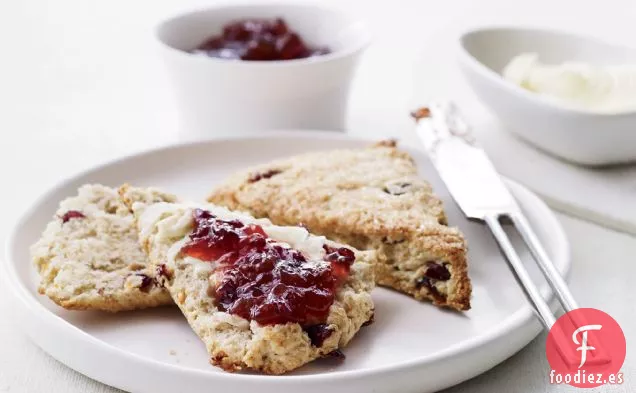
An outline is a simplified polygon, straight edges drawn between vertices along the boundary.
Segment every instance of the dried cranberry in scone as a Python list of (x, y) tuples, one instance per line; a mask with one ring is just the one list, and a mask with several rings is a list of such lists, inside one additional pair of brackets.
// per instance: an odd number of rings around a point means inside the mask
[(62, 220), (62, 223), (65, 223), (72, 219), (86, 218), (85, 217), (85, 216), (82, 212), (74, 210), (70, 210), (66, 212), (59, 218)]

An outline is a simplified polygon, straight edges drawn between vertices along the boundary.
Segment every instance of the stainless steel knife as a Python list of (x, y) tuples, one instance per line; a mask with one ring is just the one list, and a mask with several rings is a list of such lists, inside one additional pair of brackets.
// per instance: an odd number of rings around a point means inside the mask
[(533, 281), (502, 227), (500, 221), (504, 216), (510, 219), (521, 235), (562, 306), (567, 312), (577, 308), (577, 304), (563, 279), (551, 261), (514, 198), (505, 185), (486, 154), (477, 144), (468, 126), (452, 103), (438, 102), (417, 110), (412, 114), (417, 123), (416, 132), (431, 160), (455, 201), (468, 218), (483, 221), (488, 225), (525, 293), (545, 326), (549, 329), (555, 324), (555, 317)]

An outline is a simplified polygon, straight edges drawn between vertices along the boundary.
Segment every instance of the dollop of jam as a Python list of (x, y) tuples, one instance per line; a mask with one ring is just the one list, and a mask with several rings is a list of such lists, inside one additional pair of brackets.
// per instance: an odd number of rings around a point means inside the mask
[(327, 253), (323, 262), (309, 261), (300, 251), (286, 247), (270, 239), (260, 226), (252, 224), (246, 225), (237, 220), (221, 220), (207, 210), (195, 209), (193, 213), (194, 228), (189, 240), (181, 249), (183, 254), (205, 261), (216, 262), (214, 286), (211, 290), (219, 309), (265, 325), (293, 322), (306, 327), (325, 323), (338, 288), (348, 277), (350, 266), (355, 260), (354, 252), (346, 248), (325, 248)]
[(205, 55), (211, 57), (251, 61), (270, 61), (299, 59), (326, 54), (330, 52), (327, 48), (309, 48), (300, 36), (289, 28), (284, 20), (278, 18), (273, 20), (265, 19), (249, 19), (236, 21), (224, 26), (222, 34), (213, 36), (209, 38), (192, 51), (192, 53)]

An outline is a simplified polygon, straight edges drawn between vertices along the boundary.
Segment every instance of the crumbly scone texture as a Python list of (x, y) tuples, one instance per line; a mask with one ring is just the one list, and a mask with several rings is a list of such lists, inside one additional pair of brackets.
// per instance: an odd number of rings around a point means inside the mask
[[(41, 237), (31, 248), (32, 259), (41, 278), (39, 291), (64, 308), (76, 310), (98, 310), (114, 312), (154, 307), (173, 303), (167, 291), (155, 284), (153, 272), (144, 253), (139, 244), (134, 218), (128, 209), (120, 200), (116, 189), (95, 184), (82, 186), (77, 195), (62, 201), (53, 219), (47, 226)], [(82, 215), (63, 222), (63, 216), (70, 211), (78, 212)], [(156, 194), (163, 199), (175, 200), (172, 196), (165, 194)]]
[[(435, 196), (429, 183), (418, 177), (415, 162), (409, 154), (396, 148), (395, 141), (384, 141), (363, 149), (338, 150), (305, 154), (250, 168), (233, 176), (213, 190), (208, 201), (233, 209), (246, 211), (257, 217), (265, 217), (279, 225), (304, 225), (312, 232), (363, 250), (374, 249), (379, 253), (374, 268), (377, 283), (411, 295), (417, 299), (430, 299), (434, 304), (465, 311), (470, 308), (471, 284), (467, 274), (466, 243), (459, 229), (448, 226), (441, 200)], [(450, 280), (438, 280), (427, 277), (427, 270), (435, 263), (443, 265), (451, 274)]]
[[(374, 307), (369, 291), (374, 287), (373, 270), (369, 263), (375, 254), (371, 252), (356, 252), (356, 261), (351, 268), (350, 276), (337, 293), (326, 323), (332, 332), (320, 347), (313, 346), (308, 335), (298, 323), (263, 325), (219, 310), (216, 306), (210, 289), (214, 263), (206, 262), (180, 254), (181, 248), (187, 241), (193, 225), (192, 210), (196, 207), (212, 211), (217, 216), (221, 218), (226, 214), (232, 214), (229, 219), (237, 219), (237, 213), (241, 222), (252, 222), (262, 226), (271, 238), (277, 239), (273, 234), (279, 227), (272, 226), (268, 219), (257, 220), (243, 213), (231, 212), (227, 209), (209, 204), (143, 204), (145, 190), (125, 186), (120, 189), (120, 195), (136, 216), (141, 242), (152, 263), (164, 272), (164, 284), (196, 333), (204, 343), (209, 354), (211, 363), (227, 371), (249, 369), (271, 374), (281, 374), (297, 368), (317, 358), (325, 356), (348, 343), (364, 323), (372, 319)], [(294, 228), (302, 231), (310, 236), (303, 228)], [(327, 244), (335, 244), (324, 239)], [(289, 245), (295, 246), (290, 240)]]

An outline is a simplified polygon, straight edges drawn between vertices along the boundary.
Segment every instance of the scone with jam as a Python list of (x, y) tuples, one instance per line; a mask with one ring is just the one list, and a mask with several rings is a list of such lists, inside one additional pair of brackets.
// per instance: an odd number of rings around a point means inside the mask
[(448, 226), (441, 200), (435, 196), (429, 183), (418, 177), (415, 163), (407, 153), (397, 149), (394, 142), (382, 142), (367, 148), (310, 153), (273, 162), (248, 169), (231, 177), (212, 192), (209, 201), (232, 209), (246, 211), (255, 216), (267, 218), (277, 225), (304, 225), (309, 231), (363, 250), (376, 250), (375, 276), (378, 284), (390, 287), (411, 295), (417, 299), (430, 299), (434, 304), (461, 310), (470, 309), (471, 284), (467, 274), (466, 245), (464, 238), (458, 229)]
[(317, 358), (336, 353), (349, 342), (360, 328), (373, 317), (374, 306), (369, 292), (374, 286), (372, 267), (367, 262), (375, 255), (371, 252), (361, 252), (310, 234), (304, 228), (275, 226), (265, 219), (258, 220), (246, 214), (234, 212), (211, 204), (147, 203), (147, 190), (124, 186), (119, 190), (123, 200), (136, 217), (141, 244), (161, 277), (161, 281), (183, 313), (194, 331), (205, 344), (212, 363), (227, 371), (250, 369), (270, 374), (281, 374), (299, 367)]
[[(64, 308), (78, 310), (124, 311), (164, 305), (173, 303), (168, 293), (154, 281), (154, 272), (149, 266), (146, 255), (140, 248), (133, 216), (120, 199), (116, 189), (94, 184), (81, 187), (77, 195), (62, 201), (53, 219), (47, 226), (40, 240), (31, 247), (31, 254), (40, 278), (39, 291)], [(149, 192), (155, 199), (175, 201), (173, 196), (156, 192)]]

